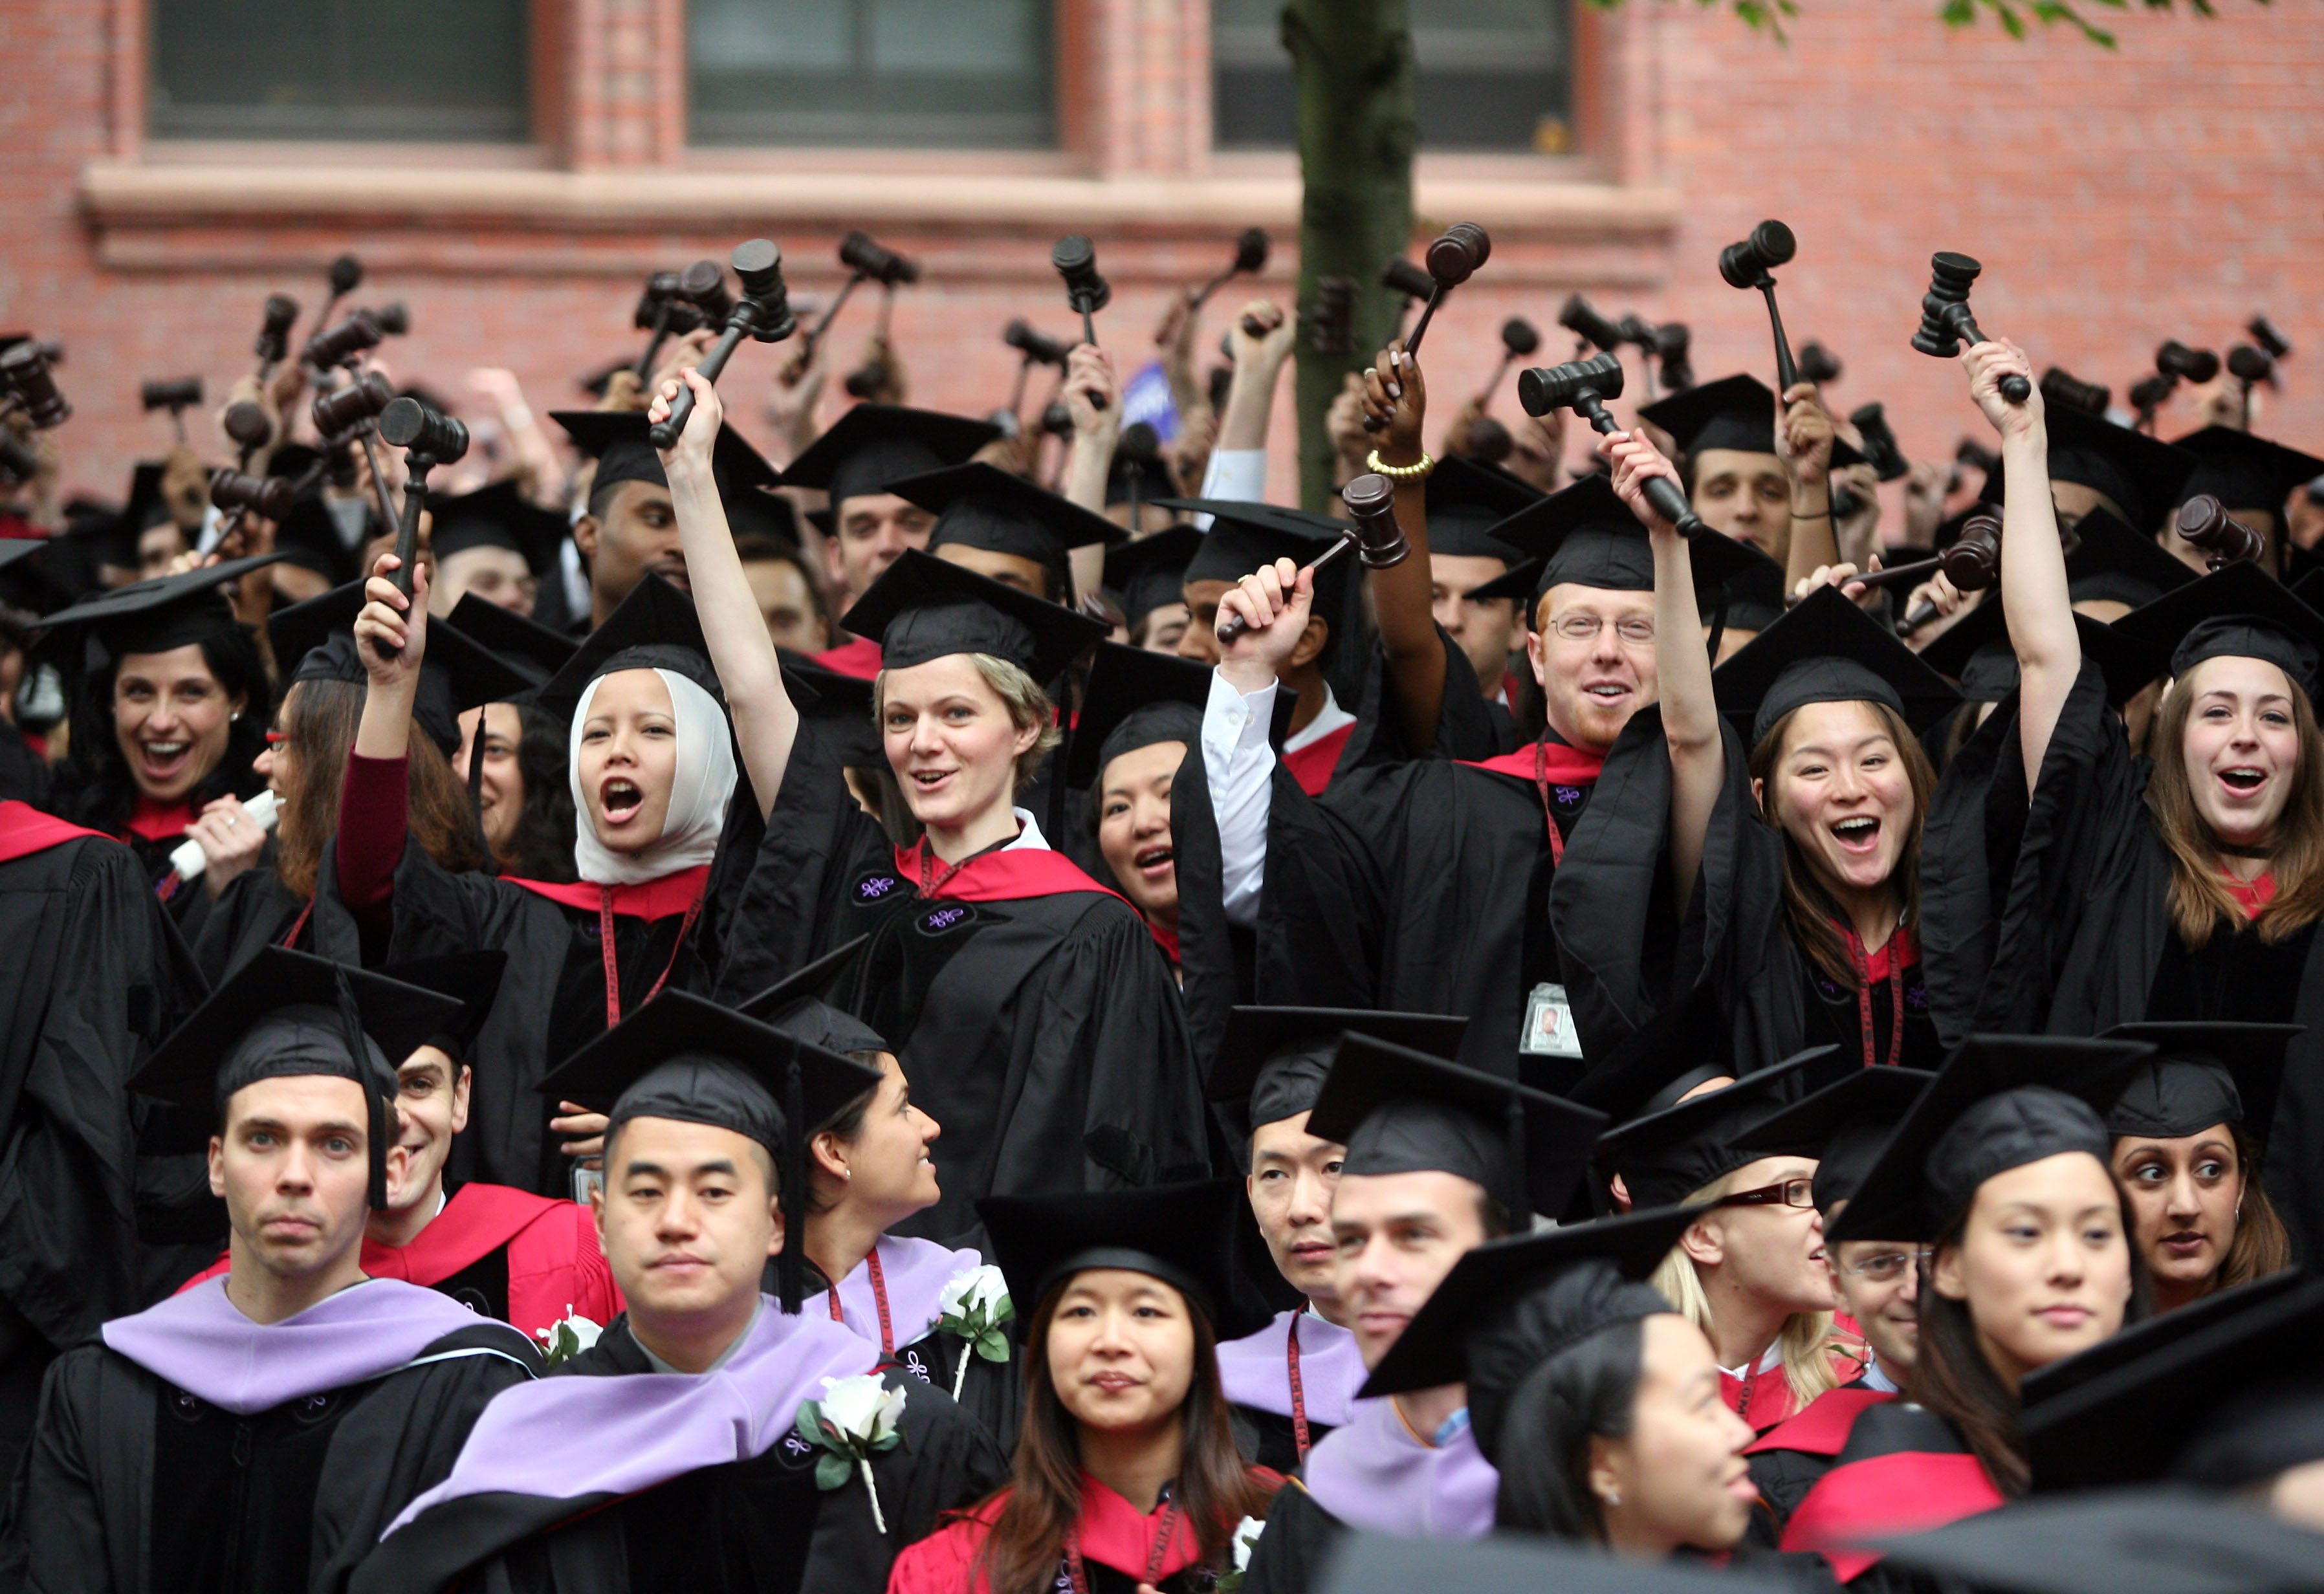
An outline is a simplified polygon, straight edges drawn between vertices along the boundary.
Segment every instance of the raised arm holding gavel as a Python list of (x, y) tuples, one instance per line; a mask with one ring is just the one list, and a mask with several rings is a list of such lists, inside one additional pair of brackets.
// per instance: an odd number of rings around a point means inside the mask
[(1400, 338), (1381, 351), (1364, 377), (1364, 410), (1374, 441), (1366, 466), (1394, 487), (1394, 514), (1413, 555), (1392, 567), (1370, 569), (1370, 580), (1393, 702), (1406, 751), (1424, 757), (1435, 743), (1446, 681), (1445, 647), (1434, 622), (1425, 503), (1427, 476), (1434, 466), (1421, 443), (1427, 396), (1425, 378), (1416, 360)]

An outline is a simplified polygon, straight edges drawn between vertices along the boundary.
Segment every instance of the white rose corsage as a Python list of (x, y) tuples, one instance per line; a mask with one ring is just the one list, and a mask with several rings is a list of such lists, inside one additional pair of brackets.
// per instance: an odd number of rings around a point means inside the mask
[(1253, 1553), (1265, 1527), (1264, 1520), (1246, 1516), (1239, 1522), (1231, 1538), (1232, 1562), (1231, 1570), (1221, 1575), (1216, 1581), (1217, 1594), (1238, 1594), (1247, 1572)]
[(551, 1325), (535, 1331), (542, 1344), (544, 1359), (549, 1368), (555, 1368), (595, 1345), (603, 1331), (603, 1326), (576, 1313), (569, 1303), (566, 1317)]
[(875, 1524), (884, 1535), (887, 1530), (870, 1463), (872, 1455), (892, 1449), (899, 1441), (907, 1395), (905, 1387), (888, 1388), (877, 1372), (840, 1378), (823, 1378), (823, 1399), (802, 1401), (795, 1427), (801, 1437), (825, 1452), (817, 1459), (815, 1477), (819, 1488), (828, 1491), (844, 1488), (852, 1471), (860, 1470), (869, 1494)]
[(1014, 1307), (1001, 1269), (990, 1264), (982, 1264), (952, 1276), (940, 1294), (938, 1330), (964, 1341), (954, 1376), (954, 1397), (959, 1398), (971, 1353), (992, 1362), (1007, 1362), (1010, 1350), (1001, 1328), (1014, 1319)]

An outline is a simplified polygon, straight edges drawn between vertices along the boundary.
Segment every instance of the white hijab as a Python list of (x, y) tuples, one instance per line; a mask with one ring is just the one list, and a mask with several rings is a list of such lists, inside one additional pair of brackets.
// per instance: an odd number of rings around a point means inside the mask
[(698, 684), (676, 671), (657, 668), (652, 670), (668, 689), (677, 723), (676, 766), (665, 824), (660, 836), (635, 855), (607, 850), (595, 834), (583, 790), (578, 763), (583, 731), (604, 675), (589, 682), (580, 697), (569, 725), (568, 780), (576, 816), (575, 854), (577, 874), (586, 882), (612, 885), (643, 883), (712, 861), (738, 776), (727, 718), (716, 701)]

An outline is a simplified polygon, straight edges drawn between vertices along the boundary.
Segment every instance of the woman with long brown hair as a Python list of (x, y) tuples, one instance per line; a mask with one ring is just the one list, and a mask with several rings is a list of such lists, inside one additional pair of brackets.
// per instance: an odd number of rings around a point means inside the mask
[(1217, 1340), (1249, 1331), (1265, 1318), (1238, 1305), (1231, 1239), (1239, 1184), (1224, 1180), (1061, 1197), (988, 1198), (978, 1204), (1013, 1299), (1032, 1303), (1023, 1328), (1025, 1406), (1010, 1484), (898, 1557), (889, 1594), (1127, 1594), (1142, 1584), (1169, 1594), (1187, 1594), (1232, 1565), (1232, 1539), (1244, 1518), (1262, 1517), (1279, 1477), (1243, 1462), (1235, 1447), (1214, 1359)]

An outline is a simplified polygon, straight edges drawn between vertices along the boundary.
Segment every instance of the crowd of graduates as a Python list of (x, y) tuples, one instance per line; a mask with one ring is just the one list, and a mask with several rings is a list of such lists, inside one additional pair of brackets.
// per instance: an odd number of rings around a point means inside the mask
[(1327, 422), (1351, 520), (1268, 502), (1269, 411), (1303, 318), (1264, 299), (1240, 307), (1205, 382), (1190, 291), (1134, 382), (1094, 344), (1026, 352), (1059, 370), (1046, 414), (914, 410), (884, 336), (827, 425), (823, 344), (781, 364), (763, 450), (726, 419), (749, 378), (700, 369), (715, 324), (609, 370), (586, 407), (536, 418), (507, 372), (477, 370), (461, 403), (407, 386), (402, 449), (377, 326), (235, 382), (215, 461), (182, 441), (115, 505), (58, 497), (72, 437), (51, 377), (1, 352), (0, 650), (0, 1586), (48, 1591), (1404, 1594), (1453, 1580), (1575, 1589), (2280, 1590), (2324, 1587), (2324, 1285), (2301, 1270), (2324, 1243), (2324, 461), (2254, 435), (2246, 371), (2209, 392), (2212, 423), (2171, 443), (2005, 340), (1962, 351), (1970, 441), (1947, 466), (1906, 456), (1875, 410), (1836, 419), (1816, 381), (1666, 381), (1584, 456), (1547, 415), (1431, 417), (1424, 365), (1399, 336), (1349, 380)]

